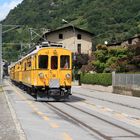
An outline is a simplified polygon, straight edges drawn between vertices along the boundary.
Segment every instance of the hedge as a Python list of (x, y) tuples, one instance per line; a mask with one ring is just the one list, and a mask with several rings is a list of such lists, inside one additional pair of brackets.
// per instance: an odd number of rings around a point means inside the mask
[(112, 74), (110, 73), (101, 73), (93, 74), (85, 73), (87, 74), (83, 73), (85, 74), (81, 74), (81, 83), (85, 84), (100, 85), (107, 86), (112, 85)]

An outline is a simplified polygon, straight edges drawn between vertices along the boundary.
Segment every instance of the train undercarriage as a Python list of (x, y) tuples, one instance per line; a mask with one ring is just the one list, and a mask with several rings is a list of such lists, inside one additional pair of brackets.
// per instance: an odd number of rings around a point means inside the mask
[(69, 97), (70, 94), (71, 96), (71, 88), (70, 87), (64, 88), (60, 88), (62, 87), (58, 88), (53, 88), (49, 89), (51, 88), (46, 88), (42, 89), (38, 88), (36, 89), (37, 91), (36, 90), (36, 95), (35, 95), (37, 100), (42, 100), (47, 99), (48, 100), (54, 98), (52, 99), (58, 100), (62, 100), (70, 98)]
[(48, 101), (53, 99), (54, 100), (59, 101), (63, 100), (68, 99), (71, 94), (72, 96), (71, 91), (71, 86), (62, 87), (56, 88), (50, 88), (46, 86), (47, 87), (39, 86), (28, 86), (20, 82), (21, 83), (15, 82), (17, 81), (12, 81), (12, 83), (13, 83), (17, 86), (21, 88), (23, 90), (27, 91), (27, 93), (32, 95), (37, 101)]

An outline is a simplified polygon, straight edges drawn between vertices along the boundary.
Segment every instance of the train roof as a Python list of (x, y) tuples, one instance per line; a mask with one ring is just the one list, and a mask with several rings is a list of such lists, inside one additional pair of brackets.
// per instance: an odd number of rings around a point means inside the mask
[(11, 64), (7, 67), (12, 68), (16, 63), (16, 62)]
[[(35, 50), (32, 51), (25, 56), (23, 57), (13, 64), (13, 66), (18, 63), (19, 63), (26, 58), (31, 56), (35, 54), (42, 49), (46, 49), (45, 48), (49, 49), (54, 48), (58, 49), (59, 48), (63, 49), (68, 50), (68, 49), (60, 47), (55, 46), (51, 46), (51, 45), (47, 47), (42, 47), (42, 45), (37, 45), (36, 47), (35, 45)], [(70, 51), (70, 50), (69, 49), (69, 51)]]

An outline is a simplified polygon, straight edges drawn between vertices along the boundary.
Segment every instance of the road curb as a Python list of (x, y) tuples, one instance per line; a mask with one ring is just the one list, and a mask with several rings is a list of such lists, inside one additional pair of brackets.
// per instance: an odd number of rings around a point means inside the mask
[(82, 84), (82, 88), (88, 89), (87, 88), (89, 89), (98, 91), (103, 92), (113, 93), (113, 87), (112, 86), (108, 86), (96, 85), (86, 84)]
[(17, 131), (19, 136), (19, 140), (27, 140), (26, 136), (20, 123), (18, 119), (15, 111), (8, 98), (7, 94), (4, 90), (3, 88), (3, 92), (6, 98), (7, 103), (11, 113), (13, 120), (15, 124), (16, 128)]

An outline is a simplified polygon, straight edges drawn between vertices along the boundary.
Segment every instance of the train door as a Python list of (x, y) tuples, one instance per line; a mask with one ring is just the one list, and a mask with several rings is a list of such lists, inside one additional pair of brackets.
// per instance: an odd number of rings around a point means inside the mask
[(58, 61), (58, 56), (51, 56), (50, 63), (50, 78), (49, 87), (52, 88), (59, 88), (60, 86), (59, 76)]

